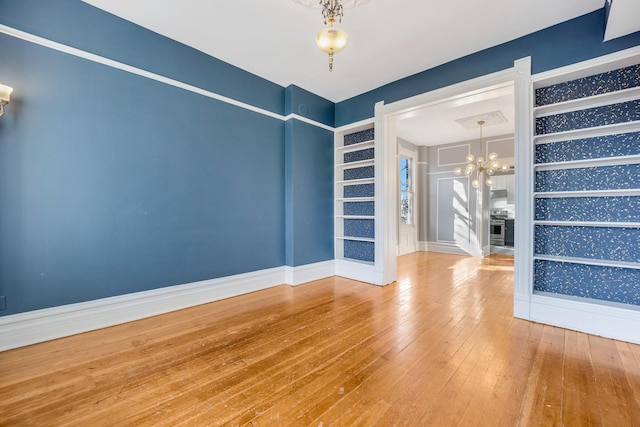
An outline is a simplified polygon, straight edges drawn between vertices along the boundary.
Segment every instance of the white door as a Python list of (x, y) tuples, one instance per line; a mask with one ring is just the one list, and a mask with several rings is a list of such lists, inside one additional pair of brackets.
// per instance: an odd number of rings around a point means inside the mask
[(416, 155), (406, 150), (400, 150), (399, 163), (399, 206), (398, 243), (397, 255), (403, 255), (417, 251), (417, 247), (416, 206), (416, 192), (415, 183)]

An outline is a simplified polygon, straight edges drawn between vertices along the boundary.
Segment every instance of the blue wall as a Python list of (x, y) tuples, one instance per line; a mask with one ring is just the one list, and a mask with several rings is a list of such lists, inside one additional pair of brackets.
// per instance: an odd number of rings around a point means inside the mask
[(285, 151), (286, 177), (286, 244), (285, 257), (287, 266), (296, 266), (328, 260), (334, 258), (333, 229), (333, 180), (334, 176), (333, 161), (334, 149), (333, 132), (293, 119), (286, 122)]
[(532, 56), (532, 73), (537, 73), (600, 56), (640, 44), (640, 32), (603, 43), (604, 9), (599, 10), (497, 46), (475, 53), (378, 88), (336, 104), (336, 127), (373, 117), (375, 103), (382, 101), (389, 103), (481, 76), (513, 67), (514, 61), (527, 56)]

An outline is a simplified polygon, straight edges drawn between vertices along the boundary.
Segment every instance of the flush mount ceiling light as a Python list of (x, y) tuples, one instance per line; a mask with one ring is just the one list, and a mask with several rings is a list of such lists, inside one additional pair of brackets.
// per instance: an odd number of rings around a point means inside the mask
[(322, 14), (324, 18), (324, 25), (330, 25), (316, 34), (316, 45), (323, 51), (329, 54), (329, 71), (333, 71), (334, 54), (340, 51), (346, 46), (348, 39), (347, 33), (343, 30), (334, 26), (336, 20), (340, 23), (343, 16), (343, 10), (346, 8), (351, 8), (368, 2), (368, 0), (292, 0), (295, 2), (310, 7), (322, 8)]

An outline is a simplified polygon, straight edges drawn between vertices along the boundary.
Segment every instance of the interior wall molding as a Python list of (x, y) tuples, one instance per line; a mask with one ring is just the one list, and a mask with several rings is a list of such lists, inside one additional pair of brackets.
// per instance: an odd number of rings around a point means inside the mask
[(106, 298), (79, 303), (60, 306), (0, 317), (0, 351), (7, 350), (142, 319), (281, 285), (298, 285), (305, 282), (333, 276), (335, 273), (334, 260), (295, 267), (278, 267), (214, 279)]
[(173, 79), (95, 54), (60, 43), (29, 33), (4, 25), (0, 24), (0, 33), (44, 47), (120, 70), (185, 90), (219, 101), (263, 115), (283, 121), (289, 120), (293, 118), (334, 132), (335, 128), (293, 113), (286, 116), (242, 102), (208, 90)]

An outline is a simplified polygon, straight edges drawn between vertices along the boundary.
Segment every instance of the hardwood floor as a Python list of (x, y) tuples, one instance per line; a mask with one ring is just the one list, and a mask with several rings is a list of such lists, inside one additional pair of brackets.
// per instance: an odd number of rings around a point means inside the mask
[(131, 425), (372, 426), (539, 426), (640, 426), (640, 346), (512, 318), (513, 260), (507, 256), (492, 256), (483, 260), (460, 256), (421, 252), (400, 257), (398, 282), (382, 288), (340, 278), (325, 279), (296, 287), (283, 286), (127, 324), (0, 353), (0, 425)]

